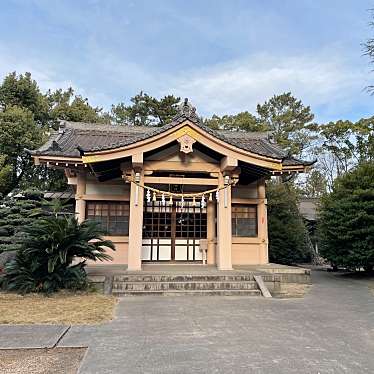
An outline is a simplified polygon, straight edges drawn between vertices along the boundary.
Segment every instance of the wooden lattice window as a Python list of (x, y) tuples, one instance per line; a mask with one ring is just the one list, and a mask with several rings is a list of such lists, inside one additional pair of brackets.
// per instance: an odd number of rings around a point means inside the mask
[(159, 201), (155, 202), (145, 202), (145, 209), (143, 215), (143, 238), (171, 238), (171, 208), (167, 205), (162, 205)]
[(258, 230), (257, 223), (257, 205), (232, 204), (232, 235), (238, 237), (257, 237)]
[(128, 236), (129, 232), (129, 202), (105, 201), (87, 201), (86, 206), (86, 216), (87, 220), (92, 220), (100, 223), (100, 225), (103, 229), (107, 235), (119, 235)]
[(199, 239), (207, 237), (207, 217), (206, 210), (202, 208), (197, 204), (193, 204), (192, 201), (185, 200), (184, 207), (181, 206), (180, 202), (177, 203), (176, 212), (176, 238), (190, 238)]

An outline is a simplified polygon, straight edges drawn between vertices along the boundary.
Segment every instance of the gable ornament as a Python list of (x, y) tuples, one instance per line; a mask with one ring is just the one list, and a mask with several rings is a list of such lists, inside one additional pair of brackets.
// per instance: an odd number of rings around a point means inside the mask
[(193, 151), (192, 145), (197, 141), (189, 135), (187, 134), (186, 134), (177, 139), (177, 140), (180, 144), (180, 152), (182, 152), (186, 154), (192, 153)]

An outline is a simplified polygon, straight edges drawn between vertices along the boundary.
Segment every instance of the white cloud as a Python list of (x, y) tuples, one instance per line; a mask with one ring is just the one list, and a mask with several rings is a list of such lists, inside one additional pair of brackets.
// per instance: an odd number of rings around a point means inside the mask
[(142, 65), (122, 59), (117, 55), (102, 51), (95, 44), (90, 47), (84, 65), (73, 62), (69, 66), (75, 70), (68, 75), (69, 68), (63, 70), (61, 64), (30, 56), (18, 57), (23, 54), (13, 53), (10, 49), (0, 45), (0, 78), (12, 71), (22, 72), (30, 71), (42, 90), (73, 87), (82, 97), (87, 97), (92, 105), (102, 106), (106, 109), (110, 109), (110, 105), (121, 100), (127, 100), (141, 90), (157, 96), (172, 93), (181, 97), (189, 97), (201, 115), (236, 113), (245, 110), (255, 112), (257, 103), (263, 103), (275, 94), (290, 91), (306, 105), (310, 105), (313, 112), (317, 114), (317, 120), (321, 122), (345, 118), (350, 119), (357, 119), (370, 113), (373, 99), (362, 89), (370, 83), (366, 80), (371, 78), (365, 59), (350, 61), (343, 58), (344, 54), (339, 48), (333, 48), (313, 54), (273, 56), (265, 53), (261, 53), (226, 63), (203, 67), (190, 71), (186, 70), (178, 74), (160, 73), (156, 70), (148, 71)]
[(45, 92), (49, 89), (53, 91), (59, 89), (67, 90), (70, 86), (74, 89), (75, 93), (89, 99), (90, 104), (101, 107), (106, 106), (105, 109), (110, 108), (111, 99), (99, 89), (91, 89), (81, 86), (68, 77), (66, 77), (51, 64), (40, 59), (34, 59), (29, 56), (20, 59), (13, 55), (4, 47), (0, 46), (0, 81), (8, 74), (14, 71), (18, 74), (23, 74), (27, 72), (31, 73), (32, 77), (37, 83), (41, 91)]
[(38, 61), (28, 58), (19, 59), (4, 47), (0, 46), (0, 77), (2, 78), (11, 72), (15, 71), (19, 74), (21, 73), (30, 72), (32, 76), (37, 82), (41, 90), (45, 91), (49, 89), (54, 90), (60, 88), (66, 89), (67, 88), (74, 85), (72, 81), (60, 77), (46, 64), (39, 60)]
[(335, 116), (339, 117), (350, 110), (357, 102), (359, 98), (367, 103), (372, 100), (362, 89), (367, 85), (368, 70), (364, 64), (360, 67), (342, 59), (342, 55), (330, 49), (329, 53), (325, 52), (311, 55), (289, 56), (276, 57), (265, 54), (258, 54), (252, 57), (201, 69), (193, 72), (186, 76), (178, 76), (165, 91), (172, 92), (178, 96), (189, 97), (198, 108), (204, 109), (204, 115), (231, 113), (247, 110), (254, 112), (257, 104), (265, 101), (275, 94), (290, 91), (306, 105), (310, 105), (313, 110), (322, 111), (322, 115), (319, 120), (331, 119)]

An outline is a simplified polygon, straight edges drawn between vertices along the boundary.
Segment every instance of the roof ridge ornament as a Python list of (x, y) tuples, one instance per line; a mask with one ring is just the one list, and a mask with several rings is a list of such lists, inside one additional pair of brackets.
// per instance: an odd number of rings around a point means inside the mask
[(59, 125), (58, 129), (58, 133), (60, 134), (64, 133), (64, 129), (65, 130), (67, 126), (66, 125), (66, 121), (61, 119), (57, 119), (58, 125)]
[(185, 98), (183, 102), (178, 106), (178, 112), (175, 118), (176, 119), (181, 117), (185, 117), (195, 122), (200, 122), (200, 119), (196, 112), (196, 108), (188, 101), (188, 98)]

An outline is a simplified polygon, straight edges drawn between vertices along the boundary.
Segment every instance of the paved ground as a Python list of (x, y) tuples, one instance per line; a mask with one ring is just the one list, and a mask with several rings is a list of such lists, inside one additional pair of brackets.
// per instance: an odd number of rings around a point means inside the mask
[(68, 328), (67, 326), (55, 325), (0, 325), (0, 349), (34, 348), (51, 348), (55, 346)]
[[(114, 322), (97, 326), (76, 326), (71, 328), (61, 340), (57, 347), (89, 346), (80, 370), (80, 374), (107, 373), (123, 374), (148, 373), (282, 373), (322, 373), (374, 373), (374, 298), (369, 292), (364, 283), (322, 272), (313, 272), (313, 290), (303, 299), (274, 299), (233, 297), (129, 297), (121, 301), (117, 310), (118, 317)], [(5, 330), (0, 326), (0, 338)], [(56, 331), (51, 335), (56, 336)]]
[(128, 297), (120, 303), (117, 311), (118, 319), (112, 323), (100, 326), (73, 327), (65, 336), (59, 346), (90, 346), (80, 370), (81, 374), (106, 373), (247, 373), (355, 373), (374, 373), (374, 298), (363, 284), (347, 279), (339, 278), (324, 272), (316, 272), (313, 277), (314, 285), (310, 294), (303, 299), (286, 300), (236, 297)]

